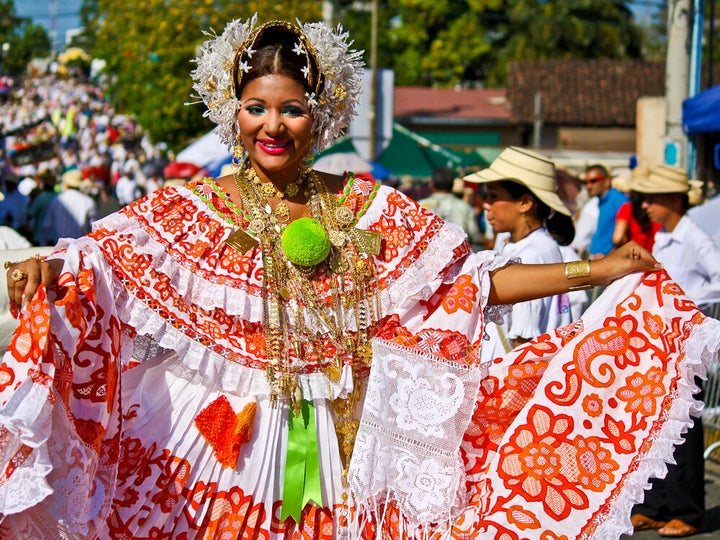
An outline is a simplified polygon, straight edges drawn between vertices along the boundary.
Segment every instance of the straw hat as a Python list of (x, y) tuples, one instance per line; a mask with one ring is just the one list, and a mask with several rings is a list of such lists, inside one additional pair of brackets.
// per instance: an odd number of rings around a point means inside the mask
[(234, 174), (236, 170), (236, 166), (230, 163), (223, 165), (218, 176), (220, 178), (225, 176)]
[(62, 184), (70, 188), (79, 188), (83, 180), (82, 176), (82, 172), (78, 169), (72, 169), (65, 172), (62, 176)]
[(631, 189), (640, 193), (653, 194), (676, 193), (687, 193), (690, 189), (690, 184), (687, 172), (682, 168), (663, 164), (649, 170), (648, 174), (633, 178)]
[(471, 174), (463, 178), (466, 182), (475, 183), (488, 183), (503, 180), (509, 180), (525, 186), (541, 201), (553, 210), (570, 217), (571, 213), (557, 194), (557, 184), (554, 163), (547, 158), (531, 150), (510, 146), (503, 150), (501, 154), (490, 164), (489, 168)]

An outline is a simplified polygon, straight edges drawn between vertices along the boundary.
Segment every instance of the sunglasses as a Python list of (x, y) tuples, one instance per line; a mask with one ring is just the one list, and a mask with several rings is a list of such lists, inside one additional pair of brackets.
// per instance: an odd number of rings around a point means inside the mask
[(583, 182), (587, 185), (591, 185), (600, 182), (604, 180), (603, 178), (595, 178), (597, 179), (592, 179), (586, 180)]

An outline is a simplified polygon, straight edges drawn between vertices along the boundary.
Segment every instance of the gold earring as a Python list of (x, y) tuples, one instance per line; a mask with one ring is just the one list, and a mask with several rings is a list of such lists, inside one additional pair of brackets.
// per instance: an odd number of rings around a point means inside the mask
[(238, 133), (236, 137), (235, 145), (233, 149), (233, 162), (239, 163), (244, 158), (246, 150), (242, 142), (241, 135)]
[(303, 154), (302, 161), (303, 165), (303, 169), (308, 170), (312, 169), (313, 164), (315, 159), (314, 146), (313, 142), (311, 141), (306, 148)]

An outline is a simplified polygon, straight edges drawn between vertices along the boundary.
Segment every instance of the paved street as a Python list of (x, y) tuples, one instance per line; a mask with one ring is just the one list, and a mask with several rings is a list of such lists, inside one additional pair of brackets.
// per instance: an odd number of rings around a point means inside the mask
[[(702, 539), (712, 539), (716, 540), (720, 539), (720, 462), (709, 460), (706, 463), (706, 504), (707, 512), (700, 533), (689, 538), (701, 540)], [(651, 540), (664, 538), (659, 535), (656, 531), (640, 531), (630, 535), (623, 535), (621, 539), (626, 540), (631, 538), (634, 540)]]

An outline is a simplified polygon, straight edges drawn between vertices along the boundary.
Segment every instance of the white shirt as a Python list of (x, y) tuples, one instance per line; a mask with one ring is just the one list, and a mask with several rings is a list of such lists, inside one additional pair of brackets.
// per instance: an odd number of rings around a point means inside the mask
[(89, 196), (75, 189), (67, 189), (53, 199), (48, 209), (45, 220), (45, 229), (48, 233), (50, 238), (78, 238), (90, 232), (92, 223), (97, 217), (97, 209), (95, 201)]
[(664, 267), (672, 279), (680, 285), (688, 297), (701, 307), (720, 302), (720, 247), (713, 242), (709, 235), (687, 216), (683, 216), (672, 232), (667, 232), (664, 228), (656, 233), (652, 254)]
[[(488, 341), (484, 341), (481, 351), (481, 361), (488, 361), (506, 354), (507, 350), (502, 338), (503, 334), (507, 342), (512, 348), (512, 340), (519, 338), (530, 339), (572, 322), (569, 299), (566, 293), (515, 304), (500, 329), (493, 323), (487, 323), (486, 330)], [(532, 232), (518, 242), (508, 242), (502, 250), (502, 256), (519, 257), (525, 264), (563, 263), (563, 258), (558, 244), (543, 227)]]
[(32, 247), (32, 245), (25, 237), (10, 227), (6, 226), (0, 226), (0, 249), (5, 250), (9, 250)]
[(596, 197), (591, 197), (582, 207), (575, 223), (575, 236), (570, 246), (578, 253), (582, 254), (586, 253), (589, 248), (590, 243), (597, 227), (599, 212), (599, 199)]

